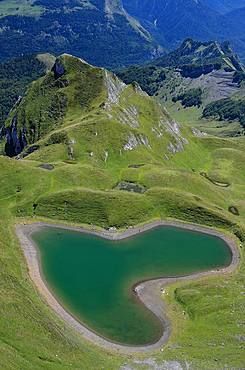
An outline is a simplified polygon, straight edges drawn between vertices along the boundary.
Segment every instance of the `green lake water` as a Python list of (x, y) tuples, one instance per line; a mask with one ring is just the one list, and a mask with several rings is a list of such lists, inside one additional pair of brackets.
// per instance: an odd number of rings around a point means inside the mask
[(231, 263), (232, 255), (230, 250), (224, 241), (214, 236), (171, 227), (160, 227), (121, 241), (110, 241), (97, 237), (77, 232), (51, 228), (47, 227), (33, 234), (32, 238), (37, 244), (40, 254), (40, 262), (43, 275), (50, 289), (66, 309), (82, 323), (102, 336), (116, 342), (133, 345), (141, 345), (155, 342), (161, 337), (163, 330), (162, 326), (158, 319), (138, 301), (133, 292), (132, 288), (138, 281), (162, 277), (180, 276), (227, 266)]

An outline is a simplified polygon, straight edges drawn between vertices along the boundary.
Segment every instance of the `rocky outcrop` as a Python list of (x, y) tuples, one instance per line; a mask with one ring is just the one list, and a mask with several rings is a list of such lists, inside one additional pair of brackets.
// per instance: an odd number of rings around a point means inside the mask
[(189, 78), (197, 78), (201, 76), (201, 75), (205, 75), (213, 71), (220, 70), (222, 66), (221, 63), (213, 63), (215, 64), (199, 65), (183, 65), (179, 70), (182, 77)]
[(55, 79), (57, 79), (61, 77), (65, 74), (65, 69), (60, 59), (56, 59), (56, 61), (52, 69), (52, 71), (54, 74)]
[(14, 157), (21, 153), (23, 149), (27, 146), (26, 131), (27, 130), (23, 127), (22, 129), (18, 130), (18, 123), (17, 116), (15, 115), (12, 120), (11, 125), (5, 129), (6, 138), (5, 151), (6, 155), (10, 157)]
[(138, 147), (136, 146), (142, 145), (147, 146), (145, 147), (151, 148), (148, 138), (144, 135), (142, 134), (136, 135), (132, 133), (131, 133), (126, 144), (123, 147), (124, 150), (127, 151), (131, 151)]
[(207, 136), (207, 133), (204, 132), (199, 130), (199, 129), (192, 127), (191, 130), (194, 136), (200, 138)]
[(139, 114), (137, 109), (136, 106), (132, 105), (129, 105), (128, 107), (121, 110), (122, 111), (118, 113), (118, 120), (123, 124), (129, 125), (129, 126), (134, 128), (138, 128), (140, 127), (140, 123), (138, 119)]
[(132, 84), (132, 86), (135, 92), (140, 95), (146, 97), (150, 96), (146, 93), (146, 92), (142, 90), (141, 86), (135, 81), (133, 81)]
[(105, 10), (106, 13), (110, 15), (117, 14), (125, 14), (125, 12), (122, 5), (122, 1), (120, 0), (105, 0), (104, 4)]
[(106, 103), (105, 106), (106, 109), (110, 110), (112, 105), (120, 104), (119, 103), (119, 102), (121, 94), (126, 87), (126, 83), (125, 85), (117, 76), (106, 70), (104, 72), (105, 76), (104, 81), (105, 81), (105, 85), (108, 93), (108, 98)]

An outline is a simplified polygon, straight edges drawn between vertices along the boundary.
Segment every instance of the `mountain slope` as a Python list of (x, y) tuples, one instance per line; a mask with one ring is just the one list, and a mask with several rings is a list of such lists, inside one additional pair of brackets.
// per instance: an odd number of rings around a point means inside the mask
[(139, 3), (137, 0), (124, 0), (124, 6), (128, 12), (143, 21), (145, 20), (154, 24), (156, 29), (162, 35), (169, 45), (173, 45), (176, 41), (183, 40), (183, 38), (191, 37), (201, 39), (204, 37), (211, 39), (215, 21), (216, 23), (218, 14), (208, 7), (192, 0), (186, 0), (182, 1), (178, 0), (169, 1), (165, 0), (157, 0), (153, 2), (148, 0)]
[[(102, 368), (114, 370), (137, 367), (142, 356), (133, 353), (129, 356), (113, 351), (104, 350), (86, 341), (63, 322), (40, 297), (30, 280), (27, 268), (14, 231), (16, 223), (30, 223), (37, 221), (85, 225), (89, 228), (112, 228), (122, 229), (154, 220), (169, 219), (211, 226), (234, 238), (240, 246), (245, 242), (245, 207), (244, 203), (245, 183), (244, 157), (245, 147), (244, 138), (222, 139), (208, 136), (179, 124), (154, 100), (141, 91), (137, 84), (127, 86), (110, 72), (90, 65), (79, 59), (65, 54), (57, 59), (53, 69), (32, 84), (23, 98), (11, 113), (6, 123), (7, 136), (3, 146), (11, 156), (21, 151), (18, 159), (0, 155), (1, 184), (0, 189), (0, 270), (1, 292), (4, 299), (0, 306), (1, 355), (0, 368), (47, 369), (74, 368), (95, 369)], [(173, 329), (171, 338), (162, 351), (154, 355), (155, 363), (151, 353), (144, 355), (149, 368), (178, 366), (184, 368), (188, 362), (195, 369), (217, 368), (217, 358), (219, 368), (239, 368), (243, 367), (244, 351), (241, 345), (242, 335), (241, 318), (244, 312), (243, 300), (244, 248), (239, 248), (241, 255), (239, 271), (234, 273), (171, 286), (166, 291), (166, 302)]]
[[(124, 5), (126, 10), (135, 17), (139, 19), (142, 24), (159, 40), (172, 49), (177, 47), (185, 38), (192, 38), (203, 41), (212, 40), (217, 40), (221, 42), (229, 40), (239, 53), (244, 56), (245, 45), (244, 40), (244, 21), (240, 15), (241, 11), (239, 7), (245, 7), (245, 1), (237, 2), (237, 6), (232, 5), (227, 1), (211, 1), (201, 0), (197, 1), (193, 0), (174, 0), (170, 1), (164, 0), (157, 0), (153, 1), (147, 0), (140, 2), (136, 0), (124, 0)], [(239, 22), (235, 21), (236, 18), (240, 20)]]
[(0, 5), (0, 29), (1, 59), (10, 58), (24, 54), (49, 52), (59, 54), (66, 52), (71, 53), (83, 58), (96, 65), (111, 67), (136, 64), (161, 54), (166, 47), (171, 49), (175, 48), (186, 38), (194, 38), (201, 41), (216, 40), (222, 42), (228, 39), (243, 59), (245, 53), (244, 26), (244, 1), (240, 0), (235, 3), (228, 0), (217, 0), (213, 2), (206, 0), (174, 0), (170, 1), (164, 0), (145, 1), (131, 0), (113, 0), (64, 0), (60, 1), (34, 0), (20, 0), (17, 7), (15, 0), (1, 0)]
[(28, 85), (34, 80), (45, 74), (47, 70), (51, 68), (53, 64), (55, 59), (52, 55), (48, 54), (40, 54), (38, 55), (28, 55), (13, 59), (0, 64), (0, 131), (2, 125), (6, 119), (8, 114), (18, 100), (24, 93)]
[[(91, 219), (81, 206), (80, 199), (97, 197), (96, 204), (103, 209), (103, 227), (115, 226), (120, 227), (127, 223), (127, 216), (133, 223), (143, 221), (155, 213), (153, 203), (160, 197), (165, 205), (169, 202), (176, 205), (165, 210), (170, 216), (175, 213), (190, 220), (194, 218), (197, 205), (201, 207), (200, 215), (204, 223), (215, 222), (230, 226), (229, 215), (223, 195), (218, 198), (214, 187), (214, 194), (208, 191), (211, 182), (230, 183), (222, 171), (208, 173), (208, 180), (203, 178), (199, 173), (203, 167), (206, 159), (203, 155), (208, 149), (210, 139), (199, 131), (184, 127), (173, 120), (164, 108), (140, 89), (137, 84), (126, 85), (110, 72), (91, 65), (80, 59), (65, 54), (57, 58), (52, 70), (32, 84), (23, 98), (11, 112), (5, 126), (4, 150), (6, 155), (32, 161), (45, 170), (55, 170), (57, 176), (67, 173), (62, 182), (58, 187), (61, 192), (51, 190), (49, 198), (37, 196), (36, 207), (29, 203), (21, 204), (18, 212), (54, 216), (61, 219), (65, 217), (63, 206), (65, 199), (71, 199), (69, 221), (93, 222), (98, 225), (102, 222), (100, 212), (91, 212)], [(135, 211), (130, 206), (127, 212), (112, 213), (104, 199), (110, 200), (113, 196), (126, 203), (135, 201)], [(178, 197), (184, 196), (184, 192), (193, 210), (187, 215), (185, 209), (176, 204)], [(137, 187), (147, 190), (147, 195), (139, 197)], [(194, 198), (188, 193), (193, 191), (202, 198)], [(191, 182), (181, 183), (187, 176), (192, 178)], [(157, 187), (171, 187), (164, 192)], [(220, 210), (214, 207), (212, 202), (221, 206)], [(84, 207), (93, 207), (89, 200)], [(127, 191), (133, 192), (134, 196), (127, 195)], [(232, 141), (226, 144), (233, 148)], [(176, 179), (171, 186), (172, 176)], [(110, 190), (107, 194), (102, 191), (106, 189)], [(93, 176), (100, 172), (99, 178)], [(171, 171), (164, 175), (166, 169)], [(103, 192), (93, 193), (99, 189)]]
[[(126, 83), (131, 83), (136, 80), (143, 89), (151, 95), (156, 95), (165, 105), (167, 103), (172, 113), (177, 118), (184, 114), (187, 122), (192, 122), (193, 112), (189, 112), (189, 121), (188, 118), (188, 111), (183, 112), (186, 108), (193, 107), (199, 108), (194, 115), (199, 127), (208, 132), (209, 130), (209, 123), (198, 118), (202, 116), (202, 110), (204, 110), (207, 104), (223, 99), (232, 99), (224, 102), (226, 113), (221, 117), (226, 117), (227, 121), (234, 121), (235, 125), (224, 122), (211, 122), (212, 133), (215, 126), (221, 128), (216, 131), (222, 135), (232, 135), (243, 134), (244, 120), (242, 119), (245, 93), (243, 81), (245, 74), (243, 65), (227, 43), (220, 44), (216, 42), (199, 42), (187, 38), (177, 50), (170, 53), (147, 64), (140, 66), (134, 66), (124, 69), (120, 69), (116, 71), (119, 77), (123, 79)], [(209, 113), (215, 111), (210, 108)], [(176, 110), (180, 115), (174, 113)], [(218, 117), (216, 114), (211, 117)]]
[[(173, 90), (174, 86), (169, 82), (169, 78), (173, 78), (173, 84), (178, 81), (179, 85), (182, 77), (187, 82), (195, 81), (195, 85), (200, 80), (200, 87), (205, 88), (206, 80), (213, 76), (213, 78), (222, 78), (227, 79), (227, 93), (229, 94), (229, 87), (234, 90), (238, 90), (238, 84), (235, 78), (235, 74), (239, 75), (241, 80), (245, 70), (243, 65), (231, 48), (228, 42), (221, 44), (213, 41), (205, 42), (195, 41), (191, 39), (186, 39), (179, 48), (163, 56), (141, 66), (134, 66), (123, 69), (116, 70), (117, 74), (127, 83), (138, 82), (142, 87), (146, 91), (152, 95), (156, 93), (162, 85), (170, 83), (171, 93), (173, 96), (177, 92)], [(224, 86), (221, 86), (221, 81), (206, 86), (208, 95), (212, 95), (212, 90), (214, 89), (226, 92)], [(203, 80), (203, 86), (201, 85)]]
[(206, 5), (218, 12), (218, 13), (225, 14), (233, 10), (245, 7), (245, 0), (203, 0), (199, 1)]
[[(186, 39), (177, 50), (171, 52), (167, 55), (153, 61), (150, 64), (162, 67), (177, 67), (181, 70), (182, 76), (186, 73), (188, 77), (188, 70), (184, 70), (186, 66), (193, 66), (193, 71), (189, 71), (191, 73), (204, 74), (211, 70), (218, 69), (216, 70), (223, 69), (229, 71), (243, 71), (244, 68), (238, 57), (235, 55), (228, 42), (223, 43), (213, 42), (205, 42), (195, 41), (192, 39)], [(198, 68), (203, 69), (204, 69), (199, 71)], [(196, 67), (197, 71), (194, 71)]]
[[(170, 155), (183, 150), (188, 141), (182, 134), (177, 123), (171, 120), (166, 111), (140, 90), (139, 86), (127, 86), (114, 75), (105, 70), (93, 67), (83, 61), (66, 54), (57, 59), (52, 71), (32, 84), (27, 93), (11, 113), (6, 123), (6, 134), (7, 142), (5, 148), (7, 155), (12, 156), (19, 155), (26, 146), (32, 146), (28, 150), (40, 149), (40, 153), (45, 152), (50, 145), (62, 144), (67, 151), (66, 158), (85, 160), (91, 157), (90, 161), (108, 161), (111, 155), (119, 159), (123, 153), (132, 152), (145, 152), (149, 158), (155, 155), (163, 160), (164, 156)], [(35, 158), (39, 156), (39, 150), (36, 151)]]
[(0, 4), (0, 14), (3, 7), (2, 15), (0, 19), (0, 28), (1, 60), (24, 54), (48, 52), (59, 54), (66, 52), (75, 54), (97, 65), (109, 66), (129, 64), (148, 59), (159, 53), (161, 49), (146, 30), (134, 19), (127, 14), (118, 0), (96, 0), (84, 1), (80, 0), (58, 1), (48, 1), (44, 0), (32, 1), (32, 9), (38, 8), (40, 14), (34, 18), (26, 7), (26, 15), (21, 7), (17, 8), (16, 15), (8, 15), (6, 8), (8, 2), (4, 0)]

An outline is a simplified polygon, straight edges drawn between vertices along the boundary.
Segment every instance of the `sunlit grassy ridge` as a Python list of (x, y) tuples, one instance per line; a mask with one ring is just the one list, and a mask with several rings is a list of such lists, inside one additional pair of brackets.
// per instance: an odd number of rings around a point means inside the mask
[(35, 0), (2, 0), (0, 3), (0, 17), (2, 17), (10, 15), (33, 16), (38, 16), (42, 14), (43, 10), (43, 8), (39, 6), (35, 5), (33, 5), (34, 1)]
[[(169, 144), (177, 145), (176, 136), (170, 129), (176, 124), (161, 107), (139, 91), (136, 86), (125, 87), (112, 75), (69, 57), (65, 57), (67, 73), (55, 81), (52, 73), (33, 84), (15, 114), (19, 115), (19, 129), (24, 125), (29, 128), (34, 121), (35, 134), (30, 130), (27, 135), (30, 146), (38, 144), (40, 148), (20, 161), (0, 156), (0, 287), (1, 291), (0, 320), (0, 367), (4, 369), (67, 369), (117, 369), (124, 363), (131, 364), (138, 355), (132, 357), (120, 356), (90, 345), (71, 330), (67, 330), (64, 325), (44, 303), (28, 278), (28, 272), (14, 233), (14, 222), (24, 221), (28, 222), (42, 219), (75, 224), (92, 224), (102, 228), (114, 226), (121, 228), (158, 219), (174, 219), (211, 226), (236, 235), (240, 238), (239, 244), (244, 241), (245, 215), (244, 197), (245, 193), (244, 156), (245, 143), (244, 138), (228, 139), (209, 137), (194, 137), (188, 128), (179, 127), (177, 135), (184, 147), (175, 154), (169, 149)], [(198, 282), (178, 284), (167, 289), (169, 294), (165, 296), (169, 313), (173, 323), (173, 333), (163, 352), (144, 356), (153, 357), (160, 363), (165, 360), (175, 360), (180, 362), (184, 368), (186, 361), (191, 368), (206, 369), (241, 368), (243, 364), (244, 306), (244, 263), (242, 258), (241, 269), (231, 276), (213, 277)], [(58, 119), (41, 120), (50, 111), (49, 98), (62, 92), (67, 102), (62, 117)], [(142, 194), (114, 189), (121, 182), (142, 185), (146, 191)], [(42, 167), (47, 163), (52, 165), (51, 171)], [(89, 85), (84, 83), (84, 78), (89, 78)], [(234, 207), (239, 214), (231, 213)], [(65, 79), (69, 85), (62, 86)]]

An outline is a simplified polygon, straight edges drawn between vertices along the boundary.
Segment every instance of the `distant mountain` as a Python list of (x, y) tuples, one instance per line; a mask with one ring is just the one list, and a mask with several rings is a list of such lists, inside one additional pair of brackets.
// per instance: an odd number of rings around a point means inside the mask
[(76, 55), (96, 65), (112, 68), (140, 63), (163, 54), (163, 50), (168, 49), (172, 50), (179, 46), (184, 39), (191, 38), (202, 41), (217, 40), (221, 42), (229, 40), (241, 58), (245, 60), (245, 0), (153, 0), (33, 0), (18, 0), (18, 6), (12, 6), (8, 0), (0, 0), (0, 42), (1, 50), (0, 59), (7, 59), (25, 54), (32, 54), (49, 52), (56, 55), (66, 52)]
[(231, 33), (234, 29), (235, 31), (237, 36), (240, 36), (236, 38), (235, 39), (233, 34), (234, 41), (236, 40), (240, 41), (238, 40), (244, 41), (245, 37), (245, 6), (242, 8), (236, 9), (228, 13), (226, 13), (226, 19), (229, 19), (231, 29), (230, 30), (230, 34), (232, 37)]
[(136, 0), (124, 0), (125, 9), (131, 14), (139, 19), (147, 26), (147, 22), (151, 22), (154, 26), (156, 31), (164, 37), (170, 46), (184, 38), (190, 37), (198, 39), (204, 38), (211, 39), (218, 26), (220, 19), (219, 14), (202, 1), (188, 0), (174, 0), (170, 1), (166, 0), (154, 0), (156, 1), (147, 0), (140, 2)]
[(123, 0), (124, 6), (126, 10), (140, 21), (142, 25), (146, 28), (161, 42), (165, 45), (171, 48), (175, 48), (186, 38), (192, 38), (203, 41), (214, 40), (223, 41), (228, 39), (240, 54), (245, 58), (244, 24), (245, 20), (244, 14), (245, 4), (245, 0), (232, 1), (230, 0), (217, 0), (213, 1), (209, 0), (154, 0), (145, 0), (141, 1), (135, 0)]
[(226, 71), (243, 71), (244, 67), (237, 56), (230, 47), (229, 42), (220, 43), (211, 41), (212, 42), (205, 42), (195, 41), (191, 39), (186, 39), (177, 50), (170, 53), (151, 62), (152, 65), (163, 67), (171, 67), (178, 68), (182, 76), (187, 77), (198, 77), (202, 74), (208, 73), (214, 70), (224, 69)]
[(129, 16), (123, 8), (120, 0), (55, 0), (51, 1), (41, 0), (32, 1), (28, 8), (25, 1), (20, 0), (17, 8), (10, 7), (7, 0), (2, 0), (0, 4), (0, 30), (1, 60), (25, 54), (47, 52), (58, 54), (65, 52), (74, 54), (85, 59), (94, 64), (105, 66), (126, 65), (146, 60), (160, 54), (162, 49), (153, 39), (149, 32), (144, 29), (133, 17)]
[[(244, 72), (244, 66), (239, 59), (230, 46), (229, 42), (220, 43), (212, 41), (208, 42), (201, 42), (190, 39), (186, 39), (179, 48), (163, 56), (141, 66), (134, 66), (117, 70), (118, 75), (127, 83), (133, 82), (134, 80), (142, 85), (142, 81), (140, 80), (139, 76), (143, 78), (143, 81), (147, 81), (147, 77), (154, 75), (156, 80), (152, 79), (152, 81), (161, 83), (165, 76), (165, 72), (170, 70), (174, 71), (184, 78), (196, 79), (203, 75), (206, 75), (215, 71), (220, 71), (233, 74), (236, 72)], [(151, 92), (147, 90), (147, 83), (141, 88), (145, 88), (148, 93), (151, 94)], [(150, 90), (152, 86), (149, 81)]]
[(245, 7), (245, 0), (200, 0), (200, 2), (207, 6), (208, 6), (213, 9), (222, 14), (228, 13), (229, 12), (235, 9), (239, 9), (240, 8)]
[[(174, 103), (181, 102), (183, 107), (198, 107), (203, 109), (211, 103), (223, 100), (223, 105), (215, 104), (205, 110), (205, 118), (214, 113), (216, 116), (238, 121), (245, 127), (244, 115), (245, 95), (244, 87), (245, 75), (245, 68), (231, 48), (228, 42), (223, 43), (213, 42), (203, 42), (186, 39), (178, 49), (162, 57), (141, 66), (133, 66), (123, 69), (118, 69), (116, 72), (121, 79), (126, 83), (131, 83), (135, 81), (150, 95), (155, 95), (164, 103), (169, 102)], [(237, 134), (241, 130), (238, 123), (237, 130), (231, 133)], [(220, 116), (217, 116), (218, 109), (220, 109)], [(175, 109), (180, 109), (178, 104)]]

